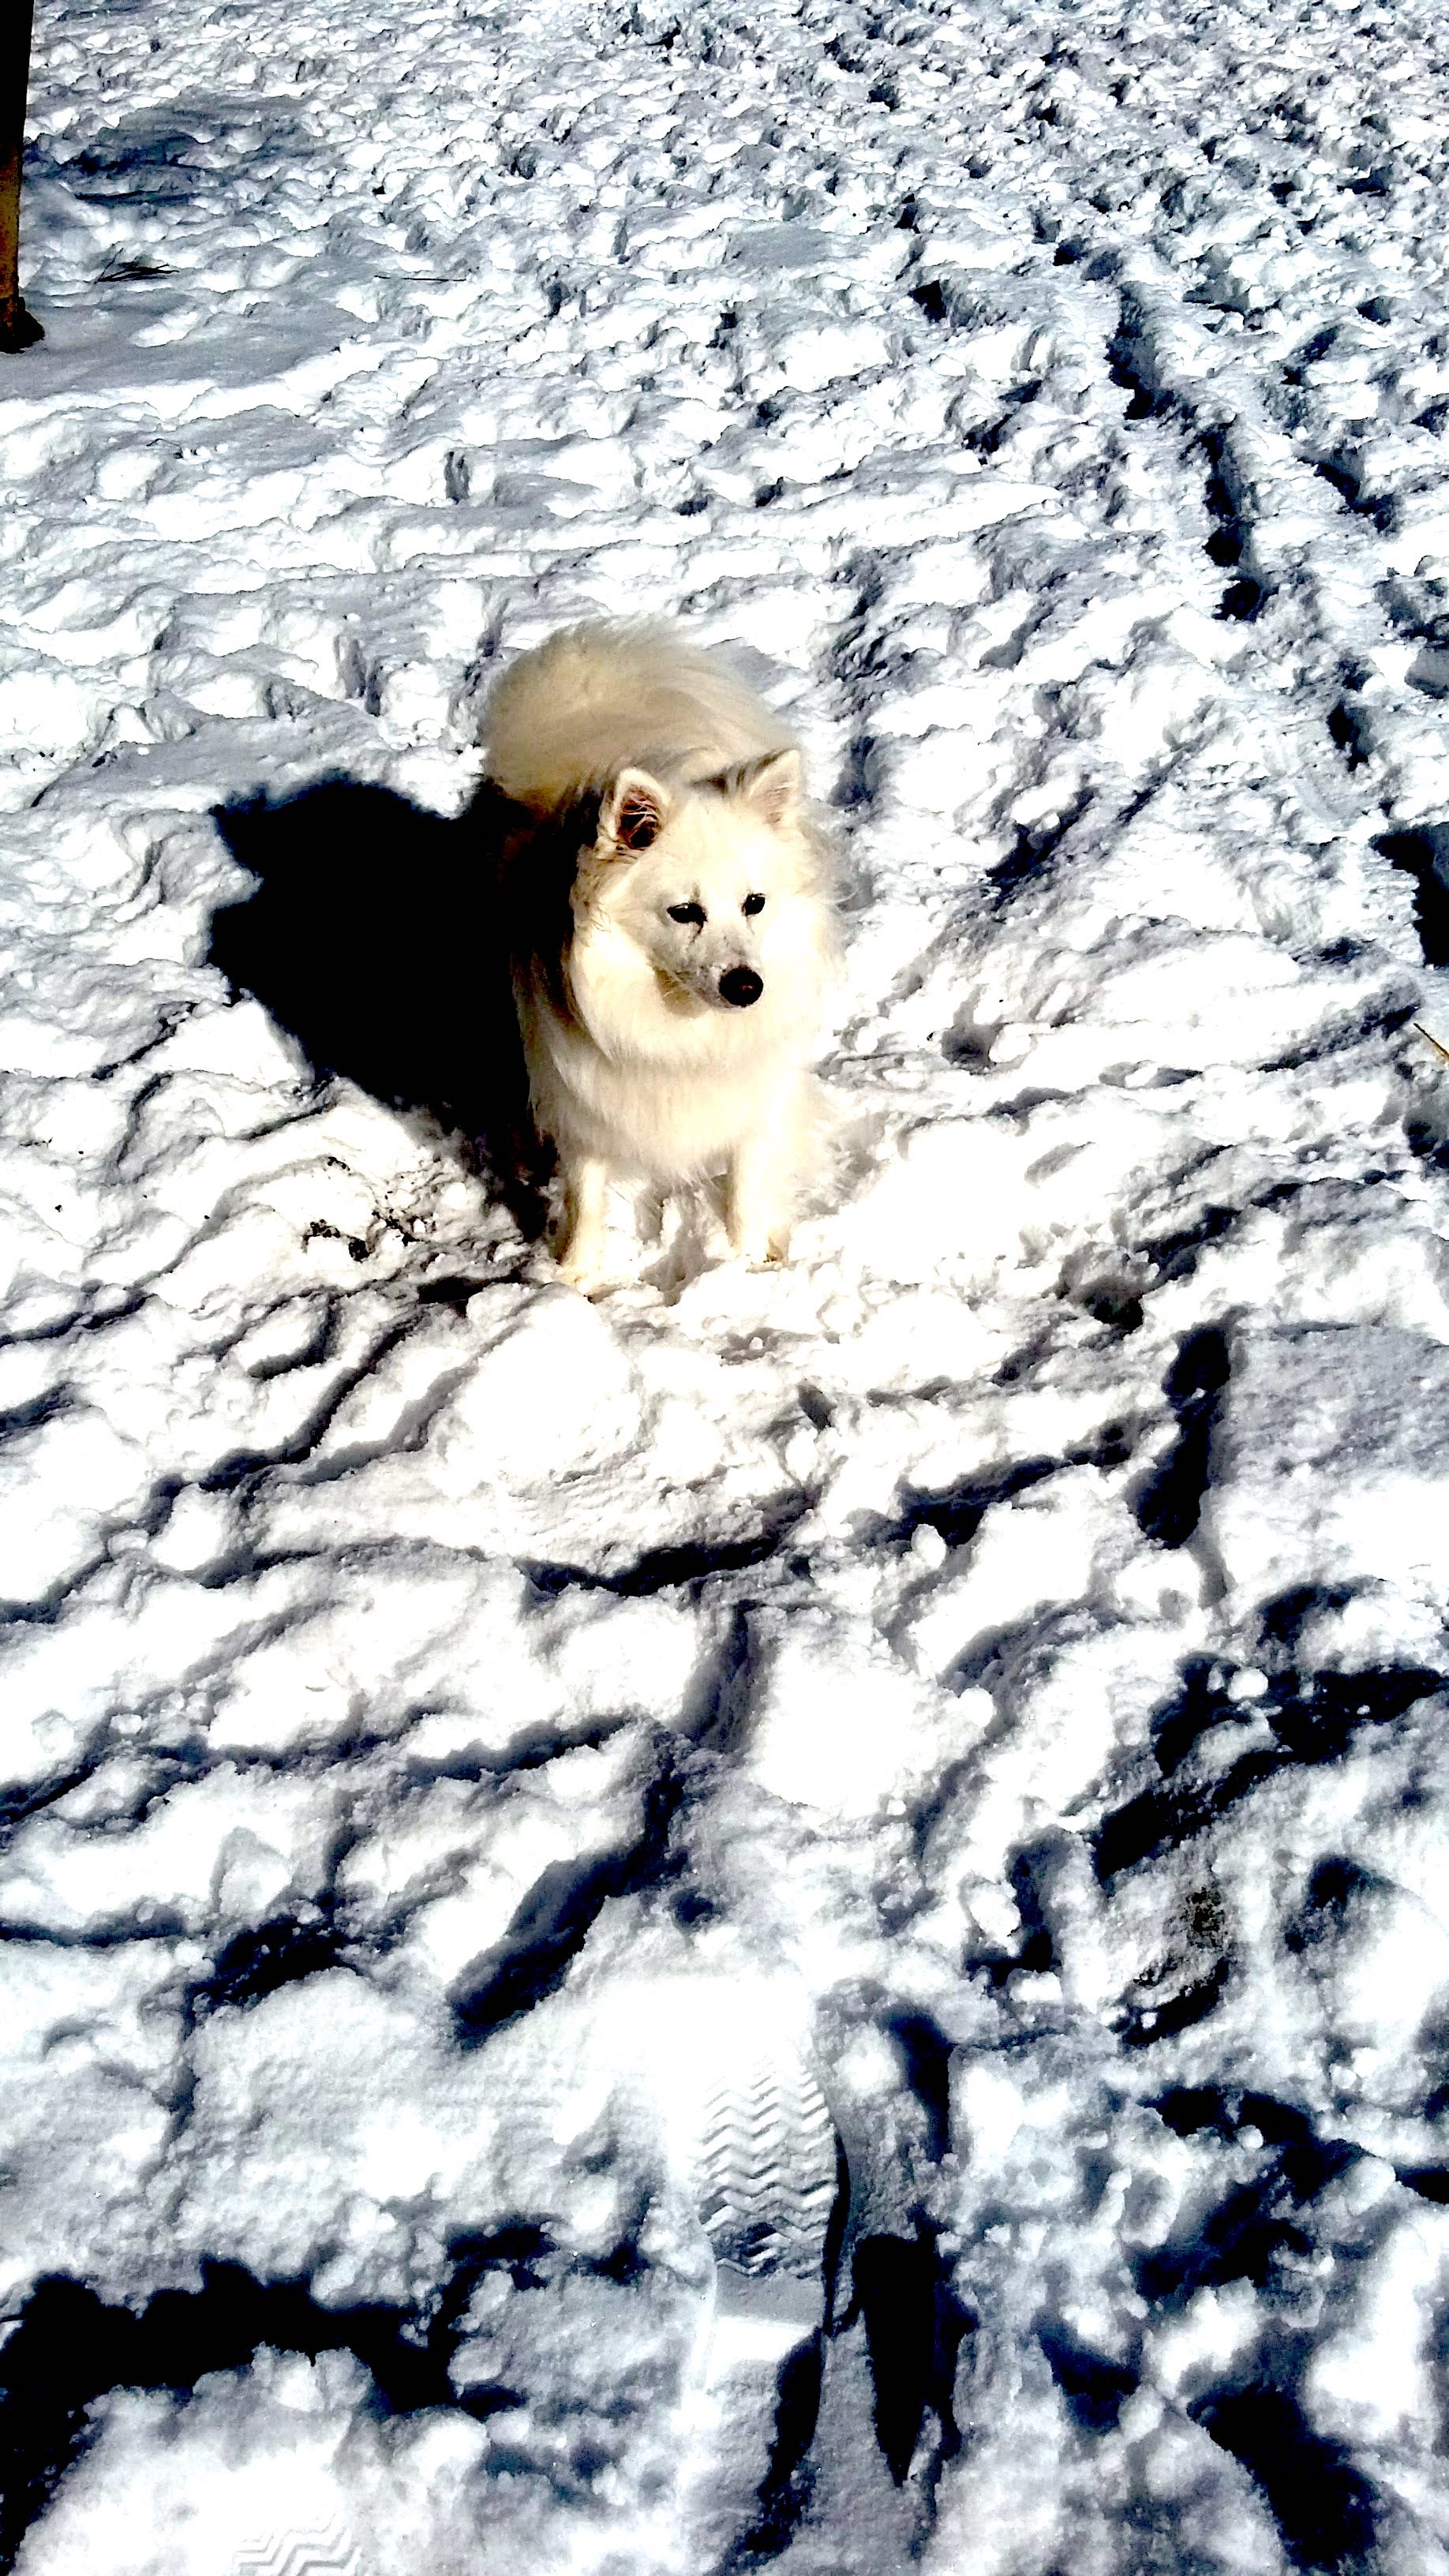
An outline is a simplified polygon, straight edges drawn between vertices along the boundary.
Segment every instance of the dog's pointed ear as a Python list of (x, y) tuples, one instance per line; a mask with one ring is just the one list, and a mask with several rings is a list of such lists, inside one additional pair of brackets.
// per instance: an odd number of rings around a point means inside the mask
[(761, 819), (777, 830), (793, 826), (799, 818), (803, 786), (802, 756), (795, 747), (787, 747), (743, 765), (738, 773), (738, 791)]
[(600, 804), (598, 842), (607, 854), (628, 858), (644, 852), (653, 844), (664, 827), (671, 804), (666, 790), (647, 771), (628, 767), (619, 773), (607, 790)]

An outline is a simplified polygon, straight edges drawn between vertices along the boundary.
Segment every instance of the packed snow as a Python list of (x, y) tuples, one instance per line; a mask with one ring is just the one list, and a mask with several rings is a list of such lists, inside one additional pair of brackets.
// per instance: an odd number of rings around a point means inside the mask
[[(47, 337), (3, 366), (3, 1347), (3, 2411), (12, 2448), (0, 2561), (32, 2576), (229, 2576), (300, 2547), (359, 2576), (695, 2576), (772, 2558), (798, 2576), (1234, 2576), (1448, 2569), (1449, 2015), (1444, 1609), (1449, 1580), (1449, 924), (1449, 41), (1428, 0), (918, 0), (533, 0), (39, 0), (24, 218), (27, 297)], [(729, 656), (798, 729), (838, 841), (849, 952), (826, 1055), (832, 1157), (781, 1270), (732, 1265), (708, 1205), (615, 1207), (618, 1284), (592, 1304), (568, 1291), (477, 1138), (499, 983), (469, 899), (480, 704), (506, 659), (573, 617), (645, 611)], [(814, 2300), (733, 2382), (709, 2357), (713, 2256), (686, 2140), (712, 2079), (766, 2041), (799, 2070), (779, 2157), (807, 2238), (841, 2152)]]

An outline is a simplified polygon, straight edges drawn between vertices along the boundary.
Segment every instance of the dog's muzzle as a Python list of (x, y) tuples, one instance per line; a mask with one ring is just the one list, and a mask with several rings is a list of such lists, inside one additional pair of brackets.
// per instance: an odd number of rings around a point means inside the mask
[(726, 971), (719, 979), (718, 990), (722, 999), (731, 1006), (743, 1008), (757, 1001), (763, 990), (763, 980), (758, 973), (744, 965), (738, 965)]

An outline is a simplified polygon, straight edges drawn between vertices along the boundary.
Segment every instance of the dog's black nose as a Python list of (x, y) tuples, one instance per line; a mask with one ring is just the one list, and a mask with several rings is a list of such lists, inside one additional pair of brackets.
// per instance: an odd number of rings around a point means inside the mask
[(740, 965), (727, 970), (721, 977), (718, 988), (722, 999), (734, 1007), (745, 1007), (751, 1005), (759, 998), (763, 990), (763, 980), (759, 974), (746, 966)]

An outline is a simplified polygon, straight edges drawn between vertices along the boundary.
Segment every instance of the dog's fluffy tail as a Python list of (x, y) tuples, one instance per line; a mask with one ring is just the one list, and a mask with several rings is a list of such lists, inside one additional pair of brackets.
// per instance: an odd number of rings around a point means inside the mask
[(652, 766), (670, 776), (703, 778), (728, 764), (784, 748), (792, 738), (745, 682), (662, 626), (595, 623), (564, 629), (511, 664), (491, 693), (484, 718), (483, 741), (488, 774), (508, 797), (540, 814), (558, 813), (592, 785), (601, 785), (623, 765)]

